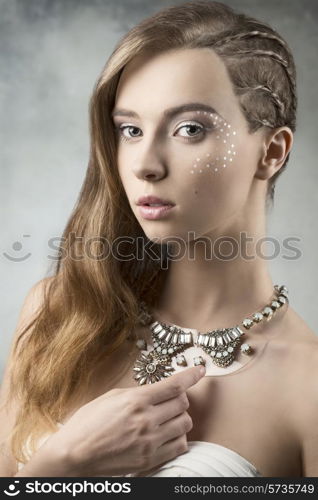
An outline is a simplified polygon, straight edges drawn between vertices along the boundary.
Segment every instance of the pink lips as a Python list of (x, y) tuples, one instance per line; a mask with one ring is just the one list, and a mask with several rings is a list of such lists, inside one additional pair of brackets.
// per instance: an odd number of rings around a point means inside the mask
[(154, 207), (149, 206), (145, 205), (140, 205), (139, 207), (139, 211), (141, 214), (143, 218), (153, 220), (159, 219), (164, 217), (168, 215), (169, 213), (174, 207), (173, 205), (165, 205)]
[(144, 195), (139, 198), (136, 203), (138, 205), (160, 204), (163, 205), (173, 205), (175, 204), (171, 201), (166, 199), (163, 199), (153, 195)]
[[(162, 218), (168, 215), (168, 214), (174, 206), (174, 203), (169, 200), (160, 198), (152, 195), (147, 195), (139, 198), (137, 202), (138, 207), (141, 214), (143, 218), (153, 220)], [(157, 206), (148, 206), (152, 204), (159, 205)]]

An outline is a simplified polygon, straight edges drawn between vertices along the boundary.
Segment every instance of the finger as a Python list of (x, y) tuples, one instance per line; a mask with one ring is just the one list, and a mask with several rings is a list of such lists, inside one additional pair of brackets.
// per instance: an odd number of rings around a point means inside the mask
[(188, 398), (184, 391), (182, 394), (175, 398), (173, 398), (153, 406), (152, 407), (153, 413), (152, 420), (155, 425), (160, 425), (169, 420), (181, 414), (186, 411), (189, 407), (189, 403)]
[[(156, 383), (142, 386), (140, 388), (150, 404), (157, 404), (178, 396), (200, 380), (205, 373), (204, 366), (195, 366), (175, 374), (166, 379)], [(200, 372), (203, 367), (203, 373)]]
[(166, 462), (175, 458), (179, 455), (187, 452), (189, 448), (188, 447), (186, 436), (182, 435), (166, 443), (159, 447), (153, 457), (153, 467), (158, 467)]
[(158, 440), (159, 446), (174, 439), (180, 436), (187, 434), (192, 429), (193, 425), (192, 419), (188, 413), (185, 412), (159, 426), (158, 427), (156, 432), (158, 436)]

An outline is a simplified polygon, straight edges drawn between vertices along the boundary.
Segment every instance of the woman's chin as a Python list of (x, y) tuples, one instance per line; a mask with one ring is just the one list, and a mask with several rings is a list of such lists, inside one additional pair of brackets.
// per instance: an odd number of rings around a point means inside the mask
[(168, 231), (160, 231), (156, 230), (152, 231), (147, 230), (146, 232), (144, 229), (145, 235), (146, 235), (148, 239), (154, 243), (163, 244), (167, 244), (172, 241), (174, 241), (179, 238), (176, 234)]
[(169, 227), (168, 226), (159, 228), (159, 226), (151, 228), (147, 227), (143, 227), (144, 232), (148, 239), (155, 243), (162, 244), (169, 244), (176, 243), (180, 248), (187, 243), (188, 238), (187, 237), (187, 231), (181, 230), (181, 228), (178, 229)]

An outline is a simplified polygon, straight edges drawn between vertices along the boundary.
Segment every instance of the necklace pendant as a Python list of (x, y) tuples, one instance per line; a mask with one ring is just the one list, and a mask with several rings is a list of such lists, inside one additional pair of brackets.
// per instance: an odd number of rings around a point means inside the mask
[(241, 342), (240, 337), (245, 334), (238, 325), (237, 327), (214, 330), (205, 334), (199, 334), (196, 343), (199, 346), (210, 356), (214, 364), (220, 367), (225, 367), (229, 365), (234, 361), (237, 348)]
[(142, 353), (135, 363), (133, 370), (136, 372), (133, 378), (137, 381), (139, 385), (149, 384), (157, 382), (171, 375), (174, 369), (171, 365), (170, 357), (164, 356), (157, 356), (154, 349), (147, 354)]

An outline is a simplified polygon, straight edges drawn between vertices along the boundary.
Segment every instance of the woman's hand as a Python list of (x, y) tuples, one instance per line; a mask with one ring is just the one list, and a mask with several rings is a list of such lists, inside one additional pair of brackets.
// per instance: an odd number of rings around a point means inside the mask
[(50, 444), (67, 450), (68, 464), (73, 470), (73, 476), (116, 476), (148, 470), (171, 459), (188, 450), (186, 435), (192, 428), (192, 421), (187, 411), (189, 405), (186, 390), (201, 379), (200, 367), (192, 367), (154, 384), (145, 385), (132, 388), (111, 390), (81, 407), (50, 440)]

